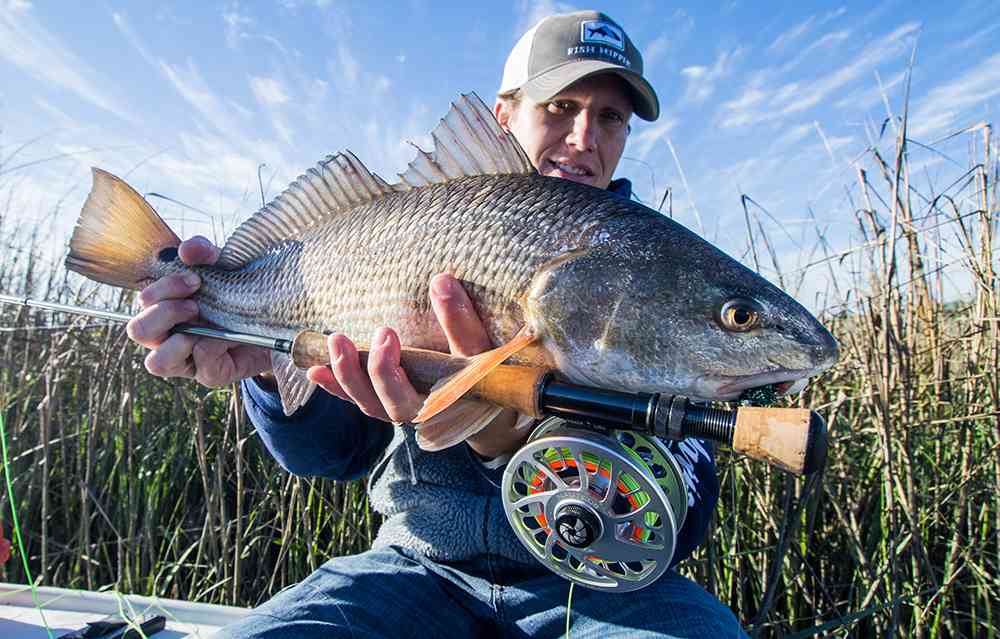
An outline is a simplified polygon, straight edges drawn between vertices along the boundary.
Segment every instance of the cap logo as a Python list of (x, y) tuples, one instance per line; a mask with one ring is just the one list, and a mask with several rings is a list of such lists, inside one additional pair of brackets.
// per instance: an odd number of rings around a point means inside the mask
[(581, 43), (595, 43), (609, 45), (624, 52), (625, 49), (624, 32), (618, 27), (608, 22), (600, 20), (588, 21), (581, 23)]

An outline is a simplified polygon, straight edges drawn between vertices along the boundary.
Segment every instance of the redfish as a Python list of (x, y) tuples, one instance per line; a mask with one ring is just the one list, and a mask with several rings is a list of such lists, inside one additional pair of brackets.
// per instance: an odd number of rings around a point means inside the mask
[[(788, 393), (837, 360), (837, 342), (812, 314), (778, 288), (681, 225), (639, 203), (587, 185), (539, 175), (513, 136), (502, 129), (479, 97), (469, 93), (457, 100), (433, 133), (434, 151), (422, 151), (393, 185), (369, 171), (350, 151), (326, 157), (233, 232), (214, 266), (185, 266), (176, 255), (180, 240), (136, 191), (110, 173), (94, 168), (94, 183), (71, 239), (67, 267), (93, 280), (136, 290), (168, 274), (195, 270), (204, 281), (196, 296), (202, 319), (230, 330), (290, 338), (303, 329), (341, 333), (362, 345), (378, 326), (394, 327), (404, 346), (447, 351), (447, 341), (431, 309), (427, 283), (436, 273), (449, 272), (462, 281), (496, 349), (470, 359), (466, 369), (437, 385), (418, 416), (421, 445), (431, 450), (451, 445), (478, 431), (498, 413), (499, 407), (458, 398), (501, 361), (551, 367), (566, 381), (619, 390), (669, 393), (701, 400), (734, 400), (746, 389), (771, 384)], [(305, 403), (315, 388), (285, 354), (274, 353), (273, 366), (286, 413), (290, 414)]]

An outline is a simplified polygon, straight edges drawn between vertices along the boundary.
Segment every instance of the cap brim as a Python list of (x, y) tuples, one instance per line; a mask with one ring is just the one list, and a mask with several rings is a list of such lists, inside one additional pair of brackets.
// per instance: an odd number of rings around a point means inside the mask
[(621, 66), (598, 60), (574, 60), (548, 70), (530, 79), (521, 86), (521, 90), (531, 99), (537, 101), (547, 101), (577, 81), (590, 76), (603, 73), (614, 73), (626, 81), (634, 90), (634, 112), (639, 118), (649, 121), (655, 121), (659, 115), (659, 105), (657, 96), (651, 85), (640, 75)]

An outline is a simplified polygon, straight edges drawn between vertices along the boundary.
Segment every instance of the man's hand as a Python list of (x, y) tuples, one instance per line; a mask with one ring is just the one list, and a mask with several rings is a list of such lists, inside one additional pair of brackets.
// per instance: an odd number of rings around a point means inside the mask
[[(309, 379), (331, 394), (356, 404), (365, 414), (380, 420), (401, 423), (415, 418), (423, 402), (423, 398), (412, 385), (400, 365), (400, 342), (397, 334), (390, 328), (380, 328), (374, 333), (370, 348), (367, 370), (362, 370), (355, 345), (345, 336), (338, 334), (327, 337), (331, 366), (314, 366), (307, 371)], [(450, 353), (468, 358), (493, 347), (472, 303), (461, 284), (453, 276), (442, 273), (431, 279), (430, 298), (434, 312), (448, 340)], [(496, 456), (511, 449), (528, 434), (512, 430), (516, 415), (513, 411), (505, 411), (483, 431), (468, 440), (475, 451), (485, 456)]]
[[(144, 310), (126, 324), (127, 335), (134, 341), (152, 350), (145, 359), (145, 367), (151, 374), (166, 378), (173, 377), (193, 378), (205, 386), (217, 388), (271, 369), (270, 354), (266, 348), (234, 344), (230, 342), (181, 334), (170, 334), (170, 330), (178, 324), (197, 321), (199, 315), (197, 303), (190, 298), (201, 285), (200, 277), (193, 273), (166, 275), (141, 291), (139, 301)], [(217, 261), (220, 251), (207, 238), (195, 237), (182, 243), (178, 248), (180, 259), (187, 265), (211, 265)]]

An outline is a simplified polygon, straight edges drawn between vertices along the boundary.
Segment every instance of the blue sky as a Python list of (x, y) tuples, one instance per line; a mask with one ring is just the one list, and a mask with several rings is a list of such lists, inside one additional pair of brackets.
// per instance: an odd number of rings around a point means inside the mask
[[(1000, 95), (1000, 3), (990, 0), (949, 2), (766, 3), (737, 0), (720, 3), (619, 2), (613, 6), (519, 1), (505, 3), (316, 1), (193, 3), (65, 3), (0, 0), (0, 193), (14, 214), (28, 220), (46, 217), (54, 247), (65, 241), (90, 184), (89, 167), (99, 166), (127, 178), (139, 191), (165, 194), (204, 212), (199, 214), (161, 200), (153, 203), (183, 236), (200, 231), (218, 238), (259, 206), (258, 165), (269, 197), (323, 156), (349, 147), (373, 170), (390, 179), (412, 158), (407, 139), (421, 144), (456, 94), (473, 90), (491, 101), (507, 54), (522, 32), (547, 13), (578, 8), (601, 8), (621, 23), (644, 53), (647, 74), (661, 96), (662, 116), (656, 123), (636, 122), (617, 175), (633, 178), (639, 197), (655, 206), (668, 186), (673, 189), (673, 216), (734, 255), (748, 259), (741, 192), (769, 210), (762, 220), (787, 270), (809, 260), (819, 232), (838, 250), (851, 246), (855, 219), (844, 192), (856, 182), (853, 160), (874, 140), (889, 110), (901, 111), (905, 72), (916, 45), (910, 107), (911, 137), (928, 144), (966, 126), (996, 118)], [(968, 141), (958, 137), (941, 145), (945, 155), (913, 153), (922, 180), (944, 183), (967, 158)], [(827, 286), (809, 280), (799, 295), (812, 305)]]

